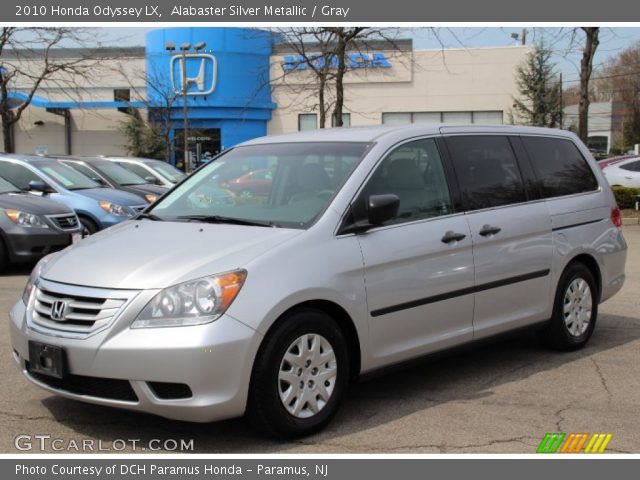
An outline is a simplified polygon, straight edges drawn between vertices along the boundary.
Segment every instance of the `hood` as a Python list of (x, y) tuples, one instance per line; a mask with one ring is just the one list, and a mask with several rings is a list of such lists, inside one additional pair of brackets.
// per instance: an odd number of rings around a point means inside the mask
[(163, 288), (188, 280), (245, 267), (253, 259), (280, 244), (302, 233), (302, 230), (188, 222), (159, 222), (146, 220), (124, 222), (85, 239), (59, 253), (47, 264), (42, 273), (42, 277), (52, 281), (83, 286), (119, 289), (144, 289)]
[(95, 188), (91, 189), (75, 190), (71, 192), (99, 201), (104, 200), (124, 206), (137, 206), (144, 205), (146, 202), (136, 195), (128, 192), (107, 188)]
[(0, 194), (0, 208), (7, 209), (14, 209), (33, 214), (41, 215), (64, 214), (71, 214), (74, 212), (64, 205), (47, 198), (43, 198), (35, 195), (15, 193), (8, 193), (6, 194)]

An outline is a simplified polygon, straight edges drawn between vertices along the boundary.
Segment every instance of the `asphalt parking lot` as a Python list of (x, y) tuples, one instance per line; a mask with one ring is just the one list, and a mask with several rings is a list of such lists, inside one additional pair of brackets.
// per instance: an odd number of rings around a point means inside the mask
[[(139, 440), (135, 448), (174, 448), (173, 440), (193, 440), (193, 452), (203, 453), (533, 453), (546, 432), (605, 432), (614, 434), (607, 452), (640, 453), (640, 376), (638, 372), (640, 357), (640, 225), (628, 225), (624, 230), (629, 246), (626, 283), (622, 292), (601, 306), (599, 321), (590, 343), (581, 351), (561, 354), (542, 349), (531, 334), (518, 335), (412, 366), (398, 372), (359, 383), (352, 388), (346, 403), (328, 429), (316, 436), (288, 443), (267, 439), (255, 433), (243, 419), (210, 424), (193, 424), (170, 421), (156, 417), (85, 404), (57, 397), (28, 384), (12, 360), (6, 317), (11, 306), (20, 296), (30, 268), (14, 268), (0, 275), (0, 313), (3, 319), (0, 329), (2, 387), (0, 393), (0, 453), (18, 453), (13, 440), (20, 435), (43, 435), (63, 439), (55, 445), (74, 454), (73, 444), (93, 439), (94, 452), (99, 448), (132, 449), (130, 439)], [(39, 453), (39, 441), (33, 441), (34, 451)], [(48, 452), (52, 442), (46, 441)]]

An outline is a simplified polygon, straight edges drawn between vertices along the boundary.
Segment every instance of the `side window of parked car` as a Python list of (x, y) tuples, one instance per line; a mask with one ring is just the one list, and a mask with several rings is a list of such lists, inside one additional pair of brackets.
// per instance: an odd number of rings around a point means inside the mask
[(636, 161), (634, 162), (630, 162), (620, 166), (620, 168), (625, 170), (637, 172), (640, 172), (640, 161)]
[(400, 205), (398, 215), (386, 224), (395, 224), (445, 215), (452, 212), (451, 201), (447, 182), (438, 150), (434, 139), (422, 139), (402, 145), (390, 153), (381, 163), (371, 177), (363, 192), (365, 198), (371, 195), (384, 194), (396, 194), (400, 200)]
[(592, 191), (598, 189), (598, 183), (586, 160), (572, 141), (564, 139), (543, 137), (533, 137), (523, 136), (522, 140), (539, 183), (543, 198), (548, 198)]
[(522, 178), (515, 156), (508, 138), (504, 136), (461, 136), (449, 137), (447, 141), (458, 180), (463, 203), (466, 210), (475, 210), (523, 202), (526, 200), (525, 190)]
[(12, 183), (20, 188), (25, 190), (29, 188), (29, 182), (34, 181), (39, 181), (41, 180), (37, 175), (27, 168), (18, 164), (10, 162), (0, 162), (0, 175), (1, 175)]

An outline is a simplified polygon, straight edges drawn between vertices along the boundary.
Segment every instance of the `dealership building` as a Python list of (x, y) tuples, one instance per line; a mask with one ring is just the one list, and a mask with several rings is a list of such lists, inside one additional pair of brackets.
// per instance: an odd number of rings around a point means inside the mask
[[(291, 48), (276, 41), (272, 32), (249, 28), (195, 27), (158, 29), (147, 33), (145, 47), (105, 48), (91, 54), (98, 59), (82, 77), (63, 76), (44, 82), (12, 133), (16, 152), (87, 155), (126, 154), (127, 139), (119, 127), (135, 107), (150, 119), (171, 118), (170, 141), (176, 144), (176, 155), (181, 156), (186, 111), (190, 155), (213, 154), (250, 138), (319, 127), (316, 76)], [(409, 39), (393, 43), (373, 42), (347, 56), (348, 70), (345, 79), (345, 103), (343, 122), (345, 126), (428, 122), (497, 124), (508, 123), (510, 110), (517, 95), (516, 69), (533, 47), (525, 46), (416, 50)], [(3, 68), (11, 68), (11, 62), (21, 62), (36, 71), (43, 57), (33, 53), (12, 57), (12, 52), (3, 52)], [(28, 84), (18, 85), (8, 95), (17, 105), (28, 93)], [(61, 49), (50, 54), (59, 57), (81, 58), (87, 52), (76, 49)], [(326, 102), (331, 103), (333, 97), (329, 87)]]

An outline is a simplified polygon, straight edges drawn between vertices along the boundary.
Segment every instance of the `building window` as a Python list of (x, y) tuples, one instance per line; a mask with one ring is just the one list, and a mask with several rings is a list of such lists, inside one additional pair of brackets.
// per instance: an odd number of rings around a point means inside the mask
[(308, 113), (304, 114), (298, 114), (298, 130), (303, 131), (312, 130), (317, 128), (317, 114), (313, 113)]
[(503, 124), (503, 111), (446, 111), (444, 112), (404, 112), (382, 113), (382, 123), (389, 125), (398, 125), (414, 123), (439, 123), (462, 124)]
[(119, 102), (130, 102), (131, 98), (130, 97), (130, 89), (114, 89), (114, 101)]
[(472, 123), (472, 112), (443, 112), (442, 119), (443, 117), (443, 123), (460, 124), (468, 124)]
[(407, 124), (412, 123), (412, 113), (382, 113), (382, 123), (388, 125), (396, 125)]
[(477, 124), (494, 124), (498, 125), (503, 124), (503, 111), (473, 111), (472, 114), (472, 123)]
[[(342, 119), (343, 127), (350, 127), (351, 125), (350, 117), (350, 113), (343, 113), (342, 115)], [(335, 118), (332, 114), (331, 118), (332, 122), (331, 120), (332, 127), (335, 127)]]

